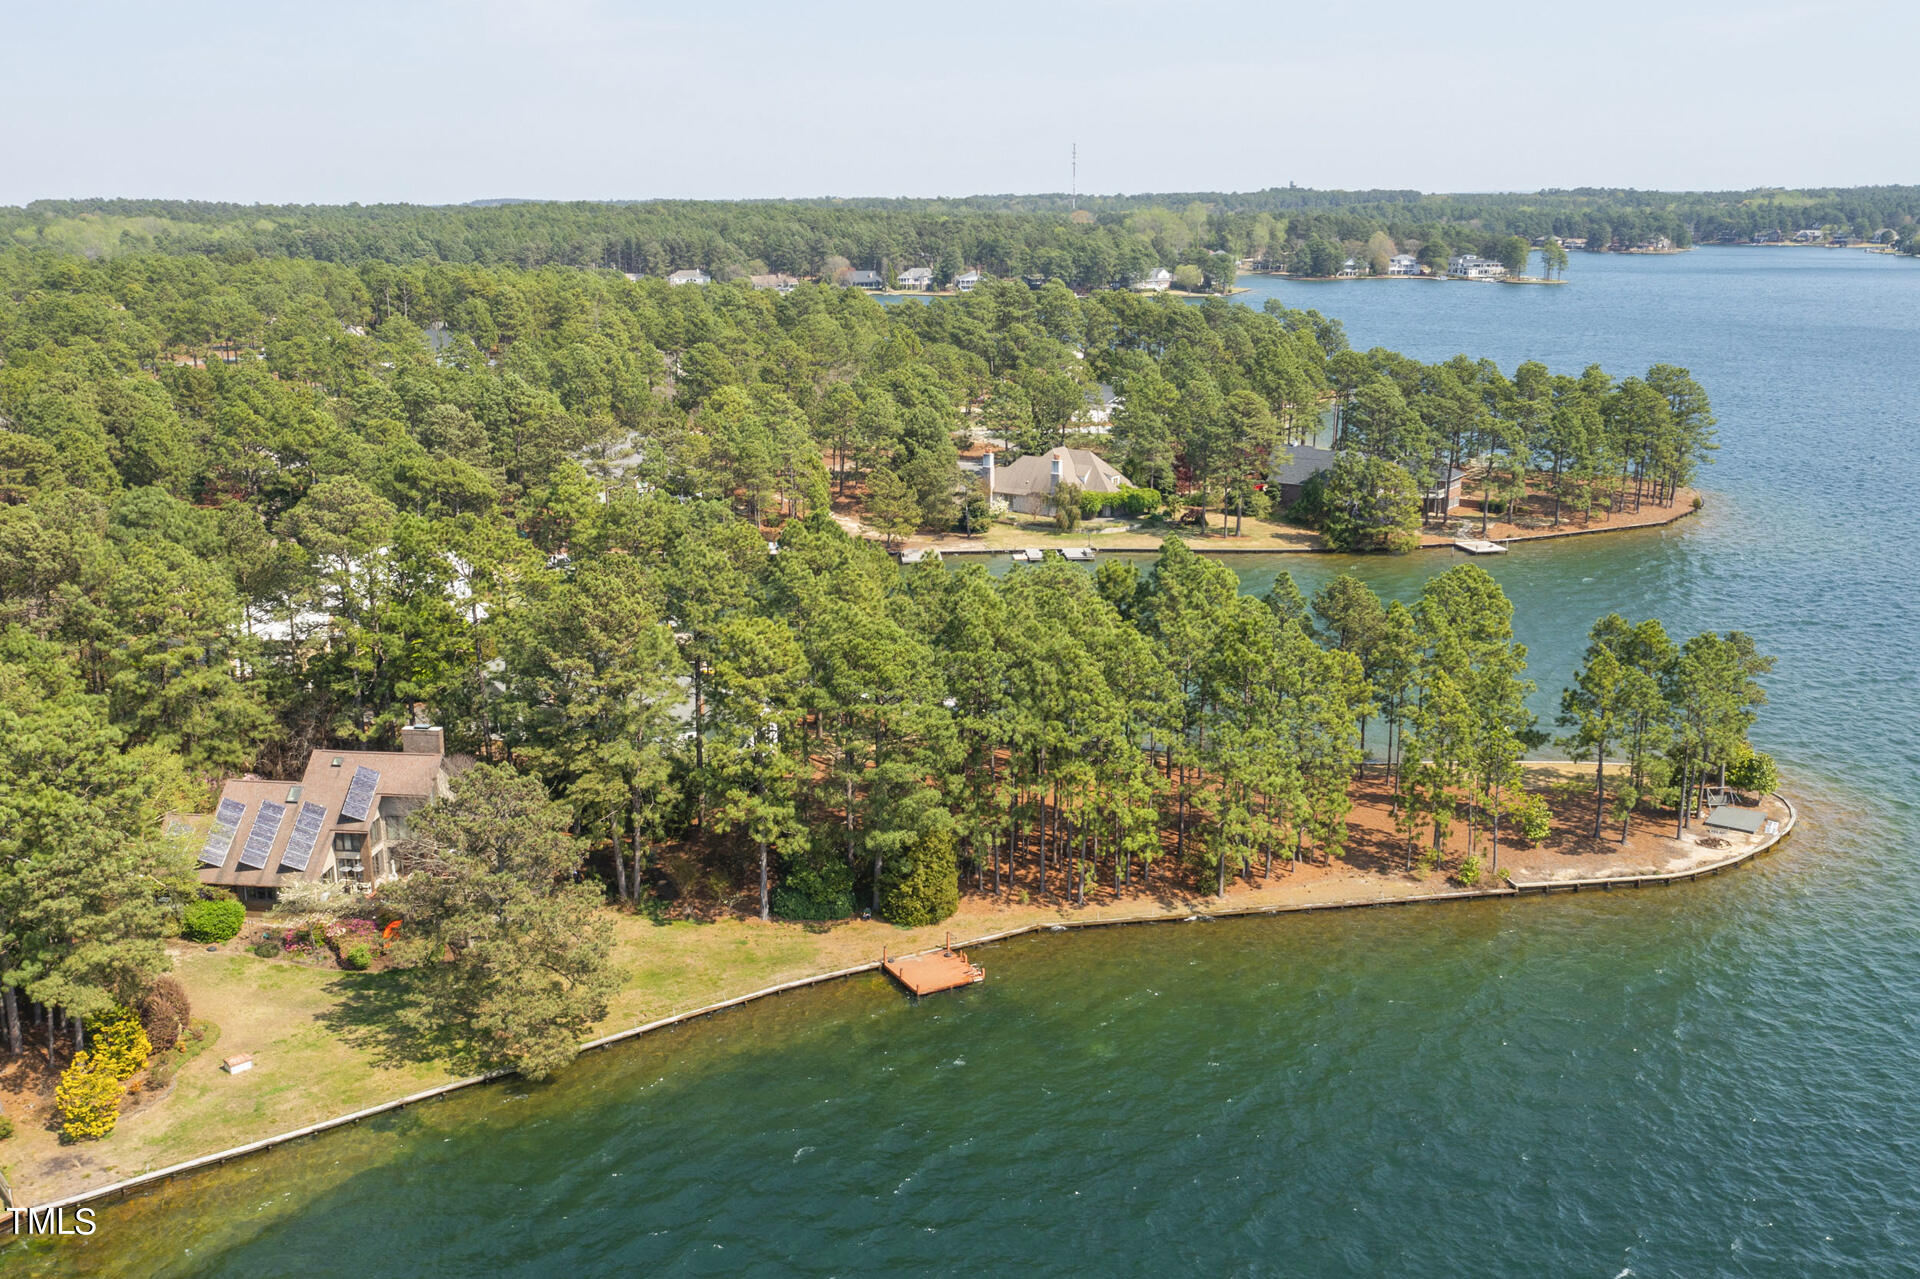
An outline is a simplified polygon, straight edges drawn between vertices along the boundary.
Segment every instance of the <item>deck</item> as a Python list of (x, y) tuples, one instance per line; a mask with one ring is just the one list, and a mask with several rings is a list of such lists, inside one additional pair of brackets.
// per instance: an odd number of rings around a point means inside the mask
[(1508, 550), (1507, 546), (1492, 541), (1470, 538), (1456, 539), (1453, 544), (1456, 549), (1469, 554), (1476, 555), (1503, 554)]
[(983, 967), (971, 963), (963, 952), (953, 951), (949, 937), (949, 944), (940, 950), (910, 956), (888, 959), (883, 955), (882, 968), (916, 996), (948, 990), (984, 981), (985, 972)]

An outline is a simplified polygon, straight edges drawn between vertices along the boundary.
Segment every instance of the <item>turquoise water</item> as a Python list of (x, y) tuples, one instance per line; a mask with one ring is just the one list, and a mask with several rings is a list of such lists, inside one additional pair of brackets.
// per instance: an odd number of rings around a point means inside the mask
[[(1520, 548), (1489, 566), (1510, 594), (1548, 704), (1599, 612), (1661, 616), (1675, 632), (1741, 626), (1781, 658), (1760, 732), (1803, 804), (1803, 828), (1782, 851), (1743, 872), (1665, 890), (1052, 935), (983, 948), (987, 984), (915, 1006), (872, 978), (790, 995), (585, 1059), (552, 1085), (488, 1088), (197, 1177), (104, 1212), (100, 1234), (71, 1250), (3, 1253), (8, 1274), (225, 1275), (971, 1272), (1232, 1272), (1313, 1275), (1900, 1275), (1920, 1269), (1920, 1073), (1916, 772), (1916, 417), (1920, 396), (1920, 264), (1849, 254), (1719, 250), (1655, 259), (1576, 258), (1569, 288), (1255, 282), (1286, 300), (1342, 317), (1354, 341), (1435, 359), (1461, 352), (1629, 372), (1663, 359), (1690, 366), (1715, 399), (1724, 447), (1704, 514), (1670, 529)], [(1383, 589), (1406, 595), (1452, 555), (1354, 562)], [(1255, 590), (1283, 565), (1312, 587), (1339, 562), (1275, 556), (1231, 561)]]

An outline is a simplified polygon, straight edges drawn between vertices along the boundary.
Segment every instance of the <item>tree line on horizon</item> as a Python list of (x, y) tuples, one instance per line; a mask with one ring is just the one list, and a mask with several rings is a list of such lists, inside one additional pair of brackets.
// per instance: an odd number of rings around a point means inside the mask
[(1596, 189), (1515, 194), (1424, 195), (1407, 191), (1316, 192), (1284, 187), (1258, 192), (1079, 197), (1074, 208), (1064, 194), (939, 200), (836, 199), (772, 201), (514, 202), (456, 206), (382, 205), (245, 205), (196, 201), (123, 199), (45, 200), (0, 210), (0, 238), (24, 245), (101, 256), (153, 250), (213, 256), (258, 255), (327, 261), (597, 267), (650, 275), (697, 267), (721, 279), (771, 271), (827, 279), (842, 265), (882, 271), (928, 266), (946, 279), (968, 266), (1009, 278), (1033, 274), (1085, 290), (1137, 279), (1154, 267), (1194, 266), (1216, 283), (1231, 282), (1234, 261), (1308, 265), (1302, 274), (1333, 274), (1313, 265), (1316, 242), (1360, 253), (1378, 235), (1411, 249), (1431, 245), (1498, 259), (1513, 239), (1579, 238), (1595, 249), (1667, 240), (1676, 246), (1748, 239), (1757, 233), (1828, 225), (1864, 239), (1891, 230), (1904, 252), (1920, 251), (1920, 187), (1673, 193)]

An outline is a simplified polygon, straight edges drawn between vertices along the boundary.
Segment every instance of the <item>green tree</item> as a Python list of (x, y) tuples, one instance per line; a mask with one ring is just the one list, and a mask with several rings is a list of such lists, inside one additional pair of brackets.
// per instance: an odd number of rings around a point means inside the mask
[(410, 1003), (399, 1016), (423, 1034), (487, 1065), (509, 1067), (531, 1078), (543, 1078), (571, 1061), (584, 1034), (603, 1017), (621, 976), (609, 963), (613, 939), (595, 888), (577, 880), (582, 855), (565, 806), (550, 801), (538, 781), (483, 763), (456, 777), (451, 798), (431, 802), (414, 813), (399, 851), (410, 871), (382, 896), (405, 919), (403, 954), (415, 967)]

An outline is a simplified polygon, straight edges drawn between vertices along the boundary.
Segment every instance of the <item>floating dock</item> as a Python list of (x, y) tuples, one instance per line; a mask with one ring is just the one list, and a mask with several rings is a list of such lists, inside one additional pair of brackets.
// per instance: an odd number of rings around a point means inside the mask
[(947, 944), (941, 950), (899, 958), (887, 958), (883, 950), (882, 968), (916, 996), (953, 989), (985, 981), (985, 972), (983, 966), (972, 964), (964, 953), (952, 950), (950, 933)]
[(1080, 548), (1065, 548), (1061, 553), (1065, 559), (1071, 562), (1092, 562), (1096, 557), (1096, 550), (1090, 546)]
[(1456, 539), (1453, 545), (1457, 550), (1474, 555), (1505, 554), (1509, 547), (1500, 543), (1479, 539), (1463, 538)]

